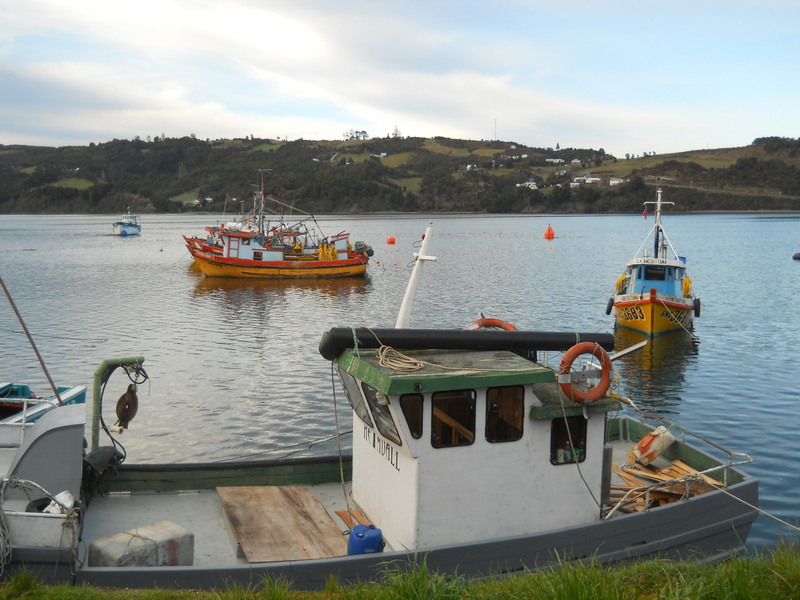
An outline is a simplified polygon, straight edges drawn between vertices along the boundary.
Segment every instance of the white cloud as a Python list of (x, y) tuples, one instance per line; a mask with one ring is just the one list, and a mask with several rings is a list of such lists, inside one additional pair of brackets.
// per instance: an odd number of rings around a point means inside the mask
[[(336, 138), (352, 127), (382, 137), (397, 127), (406, 135), (490, 138), (497, 137), (525, 144), (594, 147), (618, 154), (747, 144), (760, 135), (795, 135), (797, 83), (778, 74), (791, 72), (798, 47), (793, 27), (800, 10), (789, 4), (739, 2), (724, 9), (710, 0), (692, 3), (692, 19), (686, 20), (686, 5), (615, 11), (582, 2), (565, 7), (509, 1), (493, 5), (469, 1), (433, 3), (411, 0), (400, 5), (357, 0), (292, 2), (275, 0), (228, 1), (146, 0), (127, 2), (29, 0), (23, 4), (0, 0), (0, 85), (7, 91), (0, 95), (0, 143), (77, 143), (160, 133), (215, 138), (249, 134), (311, 139)], [(752, 23), (755, 45), (740, 35)]]

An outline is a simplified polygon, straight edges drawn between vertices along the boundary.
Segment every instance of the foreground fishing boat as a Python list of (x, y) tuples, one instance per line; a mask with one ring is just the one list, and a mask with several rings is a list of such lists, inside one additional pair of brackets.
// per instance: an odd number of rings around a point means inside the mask
[(184, 237), (188, 251), (203, 274), (210, 277), (265, 278), (320, 278), (364, 276), (373, 249), (361, 241), (350, 244), (349, 233), (343, 232), (325, 238), (309, 226), (310, 222), (316, 224), (313, 215), (308, 214), (298, 222), (288, 223), (282, 215), (272, 224), (264, 210), (267, 202), (286, 207), (283, 203), (266, 195), (262, 187), (255, 197), (253, 210), (242, 218), (219, 226), (206, 227), (207, 237)]
[[(263, 578), (283, 577), (298, 589), (320, 589), (333, 576), (344, 582), (375, 579), (391, 563), (401, 568), (425, 559), (432, 570), (468, 576), (516, 572), (566, 560), (592, 560), (600, 563), (656, 557), (715, 561), (741, 550), (757, 514), (757, 483), (739, 468), (749, 457), (719, 448), (666, 423), (676, 439), (656, 458), (647, 454), (665, 439), (655, 426), (619, 413), (620, 399), (603, 391), (610, 379), (612, 337), (607, 334), (544, 333), (520, 331), (333, 328), (321, 339), (320, 354), (332, 360), (353, 411), (352, 456), (228, 463), (134, 465), (124, 461), (115, 444), (101, 445), (105, 435), (118, 436), (104, 418), (103, 393), (113, 374), (123, 372), (127, 387), (145, 382), (144, 357), (107, 360), (95, 372), (90, 450), (84, 455), (84, 406), (57, 405), (35, 423), (17, 427), (18, 441), (0, 449), (3, 462), (2, 504), (10, 562), (5, 574), (21, 563), (47, 581), (103, 586), (204, 588), (260, 584)], [(586, 352), (600, 360), (600, 370), (575, 370), (578, 356)], [(549, 368), (538, 356), (566, 349), (560, 368)], [(583, 385), (592, 378), (600, 379), (596, 388)]]
[[(607, 303), (606, 314), (610, 314), (613, 308), (616, 325), (643, 332), (650, 337), (681, 329), (689, 331), (693, 329), (695, 317), (700, 316), (700, 300), (693, 295), (691, 279), (687, 275), (685, 258), (678, 256), (664, 230), (661, 221), (662, 205), (674, 203), (662, 201), (662, 190), (658, 188), (656, 202), (646, 202), (645, 205), (654, 204), (656, 211), (655, 222), (650, 232), (631, 260), (626, 263), (625, 273), (617, 279), (614, 294)], [(652, 255), (646, 246), (652, 240)]]
[(113, 231), (113, 235), (124, 237), (141, 234), (141, 226), (139, 223), (137, 215), (132, 215), (129, 208), (126, 213), (120, 217), (118, 221), (114, 222), (112, 227)]
[[(478, 329), (444, 330), (406, 328), (411, 303), (407, 292), (394, 329), (335, 327), (324, 334), (317, 350), (331, 364), (352, 409), (352, 453), (327, 457), (190, 464), (129, 464), (116, 439), (131, 422), (138, 405), (135, 389), (147, 380), (143, 356), (105, 360), (95, 372), (89, 444), (84, 444), (85, 409), (79, 405), (57, 405), (35, 423), (17, 427), (17, 441), (0, 449), (2, 509), (4, 573), (21, 564), (44, 580), (107, 587), (162, 587), (181, 588), (260, 587), (266, 578), (285, 581), (297, 589), (323, 589), (333, 577), (344, 584), (378, 579), (388, 567), (413, 569), (423, 561), (433, 571), (471, 577), (521, 572), (567, 561), (615, 562), (651, 558), (714, 561), (740, 551), (758, 514), (758, 483), (740, 469), (750, 456), (730, 451), (656, 417), (620, 413), (626, 402), (611, 390), (613, 361), (632, 349), (612, 354), (613, 335), (520, 331), (483, 318)], [(126, 390), (116, 402), (116, 426), (107, 425), (103, 397), (108, 386)], [(408, 286), (415, 290), (419, 264), (436, 259), (428, 255), (429, 227)], [(549, 354), (562, 357), (556, 366), (547, 364)], [(584, 356), (597, 363), (579, 367)]]

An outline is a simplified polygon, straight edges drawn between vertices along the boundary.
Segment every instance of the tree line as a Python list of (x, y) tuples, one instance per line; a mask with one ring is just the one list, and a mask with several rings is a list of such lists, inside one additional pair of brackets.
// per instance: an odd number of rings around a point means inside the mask
[[(235, 204), (248, 203), (260, 184), (257, 173), (266, 171), (265, 191), (306, 211), (317, 213), (423, 212), (550, 213), (620, 213), (641, 211), (643, 201), (652, 199), (653, 185), (672, 186), (670, 197), (681, 210), (800, 210), (800, 171), (796, 166), (800, 142), (791, 138), (759, 138), (752, 143), (753, 153), (724, 168), (706, 168), (693, 161), (652, 157), (647, 166), (632, 170), (619, 185), (571, 185), (576, 170), (559, 166), (557, 159), (590, 171), (618, 161), (600, 149), (527, 148), (510, 142), (412, 138), (397, 135), (368, 139), (360, 132), (346, 141), (277, 141), (261, 139), (201, 140), (194, 137), (118, 140), (78, 147), (0, 146), (0, 213), (116, 213), (129, 208), (137, 212), (178, 212), (196, 210), (230, 211)], [(204, 198), (214, 198), (212, 206)]]

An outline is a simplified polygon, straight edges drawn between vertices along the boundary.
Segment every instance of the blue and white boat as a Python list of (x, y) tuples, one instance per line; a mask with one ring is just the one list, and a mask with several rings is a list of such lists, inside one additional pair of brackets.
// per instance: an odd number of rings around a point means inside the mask
[[(700, 300), (694, 293), (692, 282), (687, 273), (686, 258), (678, 255), (667, 236), (661, 218), (663, 206), (674, 203), (662, 201), (662, 189), (658, 188), (656, 202), (645, 202), (645, 206), (655, 204), (655, 222), (650, 232), (633, 257), (626, 263), (625, 271), (616, 281), (614, 295), (609, 299), (606, 309), (606, 314), (614, 313), (616, 325), (637, 331), (649, 337), (654, 337), (677, 330), (693, 331), (695, 318), (700, 316)], [(652, 252), (646, 245), (652, 241)]]
[(121, 216), (113, 225), (113, 235), (124, 237), (141, 234), (141, 227), (138, 215), (132, 215), (129, 208), (127, 212)]
[(42, 415), (58, 406), (73, 404), (85, 404), (87, 388), (83, 386), (57, 386), (50, 396), (39, 396), (31, 390), (30, 386), (26, 384), (17, 384), (9, 382), (0, 382), (0, 432), (8, 425), (17, 425), (36, 422)]

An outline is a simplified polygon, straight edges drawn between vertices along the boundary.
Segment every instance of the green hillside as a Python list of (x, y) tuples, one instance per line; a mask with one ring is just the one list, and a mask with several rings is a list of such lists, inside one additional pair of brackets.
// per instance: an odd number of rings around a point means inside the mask
[(655, 185), (670, 188), (667, 197), (678, 211), (800, 210), (800, 140), (789, 138), (759, 138), (747, 147), (680, 152), (675, 154), (615, 157), (600, 149), (530, 148), (511, 142), (391, 137), (340, 141), (278, 141), (252, 138), (206, 141), (193, 137), (119, 140), (77, 147), (0, 146), (0, 213), (116, 213), (128, 208), (137, 213), (194, 211), (235, 212), (242, 202), (249, 206), (260, 172), (266, 170), (265, 189), (285, 202), (314, 213), (425, 212), (568, 213), (636, 212), (654, 196)]

